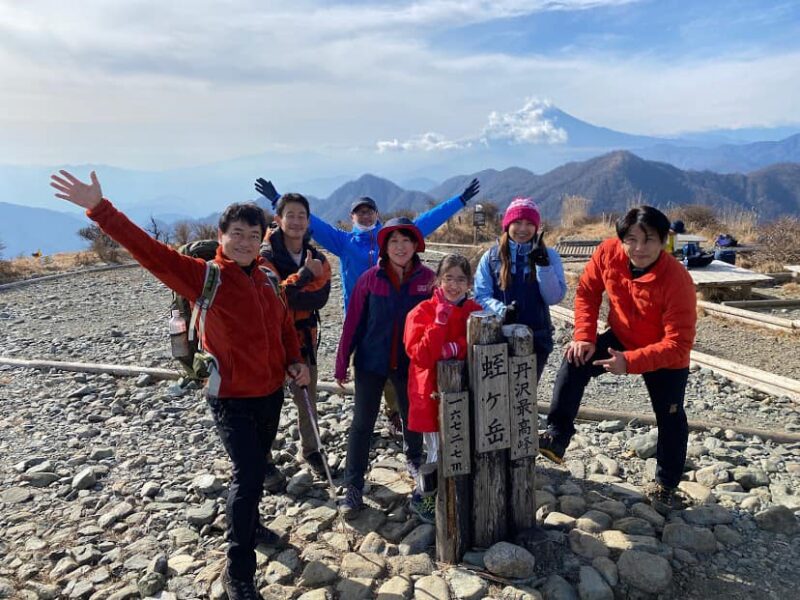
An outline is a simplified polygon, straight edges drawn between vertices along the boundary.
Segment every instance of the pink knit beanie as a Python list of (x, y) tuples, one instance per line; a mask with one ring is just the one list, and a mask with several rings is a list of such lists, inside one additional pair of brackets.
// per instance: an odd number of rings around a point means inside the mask
[(541, 219), (538, 208), (531, 198), (515, 198), (510, 204), (506, 210), (503, 218), (502, 225), (503, 230), (506, 231), (512, 222), (519, 219), (526, 219), (532, 222), (538, 231)]

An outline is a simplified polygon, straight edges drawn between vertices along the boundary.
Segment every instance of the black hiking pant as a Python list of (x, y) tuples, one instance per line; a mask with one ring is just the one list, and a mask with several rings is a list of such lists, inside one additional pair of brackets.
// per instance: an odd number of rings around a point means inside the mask
[[(676, 487), (680, 481), (685, 466), (688, 438), (688, 425), (684, 405), (684, 400), (689, 371), (688, 367), (677, 369), (661, 369), (642, 374), (656, 417), (658, 429), (656, 481), (669, 488)], [(625, 350), (612, 332), (608, 330), (597, 337), (595, 354), (583, 365), (579, 366), (569, 362), (564, 358), (556, 378), (548, 420), (548, 432), (560, 443), (566, 447), (575, 432), (574, 424), (585, 389), (591, 378), (606, 373), (604, 367), (592, 365), (592, 361), (610, 358), (609, 347), (619, 351)]]
[(254, 530), (259, 520), (258, 506), (262, 495), (268, 452), (277, 435), (283, 399), (283, 387), (267, 396), (251, 398), (216, 398), (208, 396), (207, 400), (220, 438), (233, 464), (233, 472), (227, 499), (226, 512), (228, 548), (227, 552), (229, 576), (235, 579), (252, 580), (256, 567)]

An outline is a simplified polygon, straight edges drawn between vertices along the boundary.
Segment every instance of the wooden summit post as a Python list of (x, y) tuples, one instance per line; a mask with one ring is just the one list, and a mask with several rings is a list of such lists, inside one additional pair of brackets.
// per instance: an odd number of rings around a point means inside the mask
[(532, 331), (526, 325), (517, 324), (502, 327), (503, 334), (508, 341), (509, 357), (509, 384), (511, 432), (510, 469), (509, 523), (516, 536), (525, 535), (526, 531), (536, 526), (535, 473), (535, 459), (538, 449), (537, 373)]
[(464, 388), (464, 361), (444, 360), (437, 363), (437, 378), (439, 394), (439, 421), (440, 425), (436, 509), (436, 547), (437, 561), (457, 565), (471, 545), (471, 531), (472, 485), (470, 476), (471, 468), (471, 430), (469, 394)]
[(472, 471), (473, 491), (472, 523), (473, 543), (480, 547), (487, 547), (508, 537), (508, 450), (511, 445), (508, 391), (509, 378), (508, 349), (502, 335), (502, 318), (487, 310), (471, 313), (467, 325), (468, 359), (470, 387), (470, 404), (472, 409), (473, 459)]

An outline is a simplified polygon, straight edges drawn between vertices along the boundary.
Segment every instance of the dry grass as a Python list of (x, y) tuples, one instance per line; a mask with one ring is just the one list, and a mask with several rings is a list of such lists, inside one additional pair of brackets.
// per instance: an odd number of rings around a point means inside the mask
[(19, 280), (76, 270), (83, 268), (100, 264), (99, 258), (92, 252), (61, 253), (39, 258), (29, 257), (22, 257), (10, 260), (0, 261), (0, 283), (6, 283)]

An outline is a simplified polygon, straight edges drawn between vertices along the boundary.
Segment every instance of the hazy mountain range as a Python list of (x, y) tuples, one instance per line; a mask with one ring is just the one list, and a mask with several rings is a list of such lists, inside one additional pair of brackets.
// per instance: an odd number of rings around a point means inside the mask
[[(504, 206), (516, 195), (533, 195), (549, 219), (558, 217), (560, 199), (567, 193), (589, 197), (593, 211), (622, 210), (634, 197), (660, 204), (711, 203), (757, 211), (763, 220), (783, 214), (799, 214), (797, 199), (800, 183), (794, 163), (800, 163), (800, 134), (796, 128), (729, 130), (692, 133), (668, 139), (629, 134), (589, 124), (550, 105), (541, 115), (542, 120), (564, 135), (559, 143), (532, 143), (486, 138), (453, 151), (380, 153), (372, 149), (355, 150), (346, 159), (321, 152), (268, 154), (238, 158), (209, 165), (163, 171), (141, 171), (103, 165), (29, 166), (0, 165), (0, 238), (6, 245), (6, 257), (23, 252), (68, 250), (83, 247), (74, 232), (85, 220), (79, 209), (53, 197), (48, 176), (59, 168), (67, 168), (84, 178), (92, 168), (98, 172), (105, 194), (136, 221), (143, 224), (152, 216), (166, 224), (183, 219), (208, 219), (227, 203), (258, 199), (252, 184), (259, 175), (273, 180), (280, 192), (298, 191), (310, 197), (314, 211), (331, 221), (346, 217), (352, 198), (370, 194), (386, 213), (403, 208), (418, 211), (460, 192), (473, 175), (481, 179), (483, 198)], [(41, 225), (40, 232), (23, 233), (31, 220)], [(52, 212), (25, 213), (26, 208), (48, 209)], [(352, 173), (354, 159), (362, 166)]]

